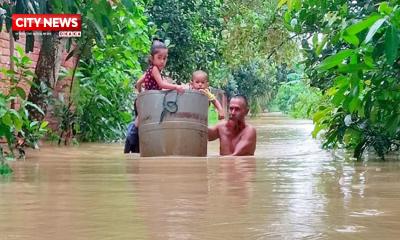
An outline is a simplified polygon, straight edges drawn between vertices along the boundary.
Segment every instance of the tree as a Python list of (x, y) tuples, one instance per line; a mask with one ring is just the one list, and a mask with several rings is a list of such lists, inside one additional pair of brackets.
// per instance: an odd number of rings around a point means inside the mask
[(344, 0), (328, 1), (315, 1), (281, 0), (280, 5), (284, 6), (286, 10), (284, 16), (287, 28), (292, 31), (303, 36), (302, 44), (304, 49), (306, 70), (312, 84), (322, 89), (329, 101), (321, 104), (318, 111), (314, 116), (315, 128), (313, 132), (314, 136), (323, 129), (325, 130), (325, 147), (338, 147), (343, 146), (354, 150), (354, 156), (360, 160), (364, 150), (371, 148), (375, 150), (377, 154), (383, 158), (385, 154), (400, 147), (400, 114), (398, 107), (400, 100), (399, 88), (400, 70), (399, 51), (400, 7), (398, 1), (348, 1)]
[(166, 67), (166, 71), (178, 82), (189, 82), (192, 72), (196, 70), (204, 70), (208, 72), (214, 67), (221, 58), (220, 45), (221, 13), (222, 1), (208, 0), (190, 0), (186, 1), (174, 0), (154, 0), (149, 2), (146, 7), (148, 11), (149, 19), (157, 28), (156, 36), (170, 43), (169, 48), (169, 62)]
[(266, 66), (262, 66), (263, 63), (255, 60), (253, 61), (242, 65), (232, 70), (232, 77), (237, 85), (237, 89), (235, 90), (233, 94), (239, 94), (244, 95), (248, 97), (250, 101), (250, 112), (253, 114), (257, 114), (262, 111), (261, 107), (262, 103), (270, 100), (277, 90), (278, 85), (276, 75), (276, 68), (272, 66), (266, 70)]
[[(82, 15), (82, 38), (70, 38), (66, 41), (61, 41), (56, 32), (42, 37), (41, 48), (33, 82), (29, 95), (29, 100), (40, 106), (43, 110), (42, 114), (35, 108), (30, 108), (30, 117), (35, 120), (44, 118), (43, 112), (47, 112), (49, 104), (57, 104), (53, 109), (60, 121), (60, 136), (70, 132), (74, 128), (80, 130), (81, 140), (113, 140), (121, 136), (126, 123), (130, 118), (129, 105), (132, 94), (131, 83), (133, 76), (137, 77), (140, 70), (139, 58), (144, 52), (148, 52), (149, 44), (146, 22), (144, 14), (144, 3), (140, 1), (109, 1), (105, 0), (95, 1), (58, 1), (54, 0), (40, 1), (30, 0), (31, 4), (41, 4), (40, 11), (47, 13), (77, 13)], [(67, 59), (75, 57), (76, 66), (73, 70), (68, 72), (68, 76), (72, 78), (68, 96), (65, 101), (54, 100), (53, 90), (57, 82), (60, 66), (60, 55), (65, 48), (69, 52)], [(119, 94), (114, 94), (115, 87), (119, 89)], [(91, 104), (98, 104), (95, 110)], [(119, 116), (112, 115), (120, 111)], [(79, 64), (83, 64), (83, 68), (79, 68)], [(17, 0), (22, 3), (26, 3), (26, 1)], [(102, 128), (104, 134), (99, 132)], [(108, 79), (103, 78), (108, 75)]]
[(113, 141), (122, 137), (126, 131), (126, 126), (132, 119), (132, 109), (134, 100), (133, 87), (133, 83), (142, 73), (140, 62), (141, 57), (146, 55), (149, 51), (150, 43), (148, 36), (149, 35), (145, 13), (144, 4), (142, 1), (135, 1), (130, 5), (125, 5), (117, 4), (113, 7), (113, 11), (108, 16), (115, 31), (111, 34), (104, 35), (104, 44), (97, 44), (92, 47), (89, 55), (82, 58), (80, 67), (77, 69), (76, 80), (73, 85), (72, 98), (73, 104), (75, 108), (73, 114), (69, 114), (65, 111), (67, 117), (73, 115), (76, 117), (75, 122), (66, 123), (63, 127), (70, 127), (66, 125), (75, 123), (75, 127), (78, 132), (78, 139), (82, 141)]
[[(20, 158), (25, 156), (25, 147), (37, 148), (39, 139), (46, 133), (47, 122), (34, 121), (30, 120), (27, 111), (27, 107), (30, 106), (36, 108), (40, 113), (41, 109), (27, 100), (25, 90), (19, 86), (21, 83), (30, 81), (33, 75), (29, 68), (31, 61), (24, 53), (21, 47), (17, 46), (18, 57), (14, 56), (12, 58), (15, 64), (15, 69), (1, 69), (1, 82), (9, 82), (8, 91), (0, 93), (0, 138), (4, 138), (8, 144), (8, 148), (10, 151), (6, 156), (14, 158), (14, 148), (18, 149)], [(5, 150), (4, 152), (2, 146), (0, 146), (0, 176), (2, 173), (2, 168), (4, 168)], [(13, 109), (11, 102), (18, 99), (20, 105), (18, 109)]]
[[(223, 10), (224, 28), (222, 32), (223, 39), (222, 50), (222, 54), (225, 65), (224, 66), (228, 71), (214, 73), (226, 87), (226, 92), (241, 93), (246, 94), (250, 101), (252, 115), (258, 113), (261, 109), (261, 105), (265, 106), (272, 98), (275, 94), (278, 88), (280, 79), (279, 74), (283, 73), (280, 68), (287, 65), (291, 66), (295, 59), (297, 52), (297, 45), (289, 31), (285, 28), (283, 19), (277, 17), (277, 2), (273, 0), (269, 1), (251, 0), (253, 1), (234, 0), (225, 2)], [(231, 87), (236, 85), (236, 89)]]
[(277, 2), (273, 0), (266, 1), (256, 0), (251, 1), (235, 0), (225, 2), (223, 14), (224, 22), (224, 29), (222, 33), (224, 41), (223, 50), (223, 56), (229, 66), (235, 66), (250, 62), (256, 59), (265, 60), (276, 63), (291, 63), (292, 59), (297, 55), (297, 47), (290, 33), (285, 27), (282, 19), (277, 17)]
[[(104, 39), (104, 32), (111, 32), (112, 30), (108, 16), (112, 10), (110, 2), (106, 0), (94, 1), (86, 1), (82, 0), (76, 1), (67, 1), (47, 0), (42, 2), (46, 7), (40, 9), (46, 13), (77, 13), (81, 14), (82, 20), (82, 28), (83, 36), (79, 39), (70, 39), (66, 41), (58, 37), (58, 33), (52, 32), (43, 36), (39, 58), (35, 70), (35, 75), (28, 99), (37, 105), (46, 113), (53, 91), (58, 79), (62, 53), (65, 47), (69, 52), (72, 45), (75, 44), (75, 48), (67, 57), (77, 56), (76, 64), (79, 64), (80, 54), (89, 53), (94, 41), (101, 44)], [(38, 113), (35, 108), (30, 108), (30, 114), (33, 119), (41, 119), (45, 117)]]

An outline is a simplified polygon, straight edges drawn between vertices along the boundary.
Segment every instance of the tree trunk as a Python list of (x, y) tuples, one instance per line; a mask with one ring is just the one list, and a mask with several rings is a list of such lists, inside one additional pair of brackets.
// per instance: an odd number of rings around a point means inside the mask
[[(61, 62), (61, 58), (63, 47), (63, 41), (59, 38), (57, 33), (53, 33), (50, 35), (44, 35), (42, 38), (42, 45), (40, 51), (38, 61), (35, 70), (35, 77), (27, 100), (35, 104), (42, 109), (45, 114), (46, 114), (48, 107), (49, 101), (52, 96), (53, 90), (56, 84), (60, 67)], [(38, 112), (35, 108), (29, 107), (28, 110), (30, 115), (30, 119), (42, 120), (45, 116)]]

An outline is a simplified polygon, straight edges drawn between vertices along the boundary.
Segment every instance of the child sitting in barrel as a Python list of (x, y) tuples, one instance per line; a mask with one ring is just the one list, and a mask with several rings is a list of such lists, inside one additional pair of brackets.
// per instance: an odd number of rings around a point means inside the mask
[(199, 70), (192, 73), (192, 79), (189, 86), (191, 90), (192, 89), (197, 90), (201, 92), (207, 96), (209, 100), (214, 106), (216, 109), (218, 113), (218, 118), (219, 120), (224, 119), (224, 111), (220, 103), (216, 98), (210, 91), (209, 89), (208, 76), (206, 72)]
[(149, 66), (147, 70), (137, 82), (135, 86), (138, 91), (141, 92), (143, 83), (145, 90), (157, 90), (168, 89), (175, 90), (179, 93), (183, 93), (184, 89), (183, 86), (172, 84), (163, 79), (161, 75), (161, 72), (164, 68), (166, 64), (168, 56), (168, 49), (164, 43), (160, 40), (154, 40), (151, 48), (149, 60)]

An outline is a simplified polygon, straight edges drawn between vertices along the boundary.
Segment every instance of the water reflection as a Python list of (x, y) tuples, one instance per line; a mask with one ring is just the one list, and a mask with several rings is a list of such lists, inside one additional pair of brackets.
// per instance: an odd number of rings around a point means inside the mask
[(0, 240), (5, 239), (396, 239), (400, 232), (400, 209), (398, 205), (400, 198), (400, 161), (358, 163), (343, 157), (339, 158), (319, 147), (319, 143), (311, 138), (312, 125), (310, 121), (291, 120), (278, 115), (268, 115), (252, 121), (258, 130), (259, 139), (255, 157), (245, 158), (217, 157), (218, 142), (209, 143), (209, 158), (140, 158), (136, 155), (122, 155), (123, 146), (119, 144), (83, 144), (78, 147), (59, 148), (49, 146), (38, 151), (28, 153), (29, 158), (25, 162), (19, 161), (11, 163), (16, 173), (8, 178), (0, 178)]
[[(230, 231), (233, 225), (246, 224), (240, 216), (247, 208), (253, 192), (253, 178), (256, 171), (256, 158), (184, 158), (156, 158), (142, 159), (138, 158), (130, 161), (127, 171), (138, 198), (139, 208), (142, 217), (147, 226), (158, 230), (151, 232), (151, 239), (160, 239), (164, 237), (172, 239), (202, 239), (217, 236), (216, 232), (221, 232), (221, 237)], [(212, 228), (214, 235), (208, 236)]]

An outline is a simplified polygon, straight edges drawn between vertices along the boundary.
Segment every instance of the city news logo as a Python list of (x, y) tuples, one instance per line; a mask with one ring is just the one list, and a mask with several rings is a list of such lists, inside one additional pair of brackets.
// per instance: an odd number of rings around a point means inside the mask
[(81, 14), (12, 14), (12, 30), (20, 32), (36, 32), (41, 31), (42, 35), (46, 32), (58, 32), (59, 37), (81, 37)]

